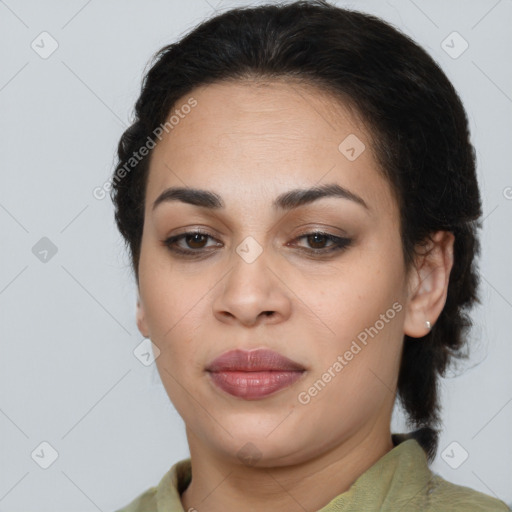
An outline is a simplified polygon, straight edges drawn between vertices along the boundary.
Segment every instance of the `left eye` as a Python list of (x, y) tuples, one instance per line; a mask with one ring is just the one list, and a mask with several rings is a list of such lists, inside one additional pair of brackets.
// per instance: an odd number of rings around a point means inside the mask
[[(206, 252), (206, 248), (218, 247), (223, 245), (206, 232), (198, 231), (193, 231), (170, 237), (163, 242), (166, 247), (171, 251), (179, 255), (194, 257)], [(296, 238), (294, 242), (298, 240), (306, 239), (310, 247), (297, 246), (303, 251), (315, 254), (323, 254), (338, 250), (344, 249), (350, 245), (351, 239), (340, 237), (327, 233), (317, 231), (315, 232), (307, 233)], [(217, 242), (209, 246), (206, 245), (209, 238)], [(186, 246), (179, 244), (184, 241)], [(295, 245), (293, 242), (286, 245)], [(332, 244), (326, 246), (329, 241)]]
[[(333, 235), (328, 233), (320, 232), (313, 232), (302, 235), (295, 240), (306, 239), (311, 248), (303, 248), (304, 250), (315, 253), (325, 253), (342, 249), (347, 247), (351, 243), (350, 239)], [(326, 247), (325, 244), (331, 241), (331, 245)]]

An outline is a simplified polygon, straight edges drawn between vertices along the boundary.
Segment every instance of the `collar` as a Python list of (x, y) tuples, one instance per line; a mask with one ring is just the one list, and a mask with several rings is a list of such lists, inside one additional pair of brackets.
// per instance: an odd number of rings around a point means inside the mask
[[(395, 447), (387, 453), (361, 475), (356, 480), (349, 489), (334, 498), (318, 512), (351, 512), (388, 510), (384, 505), (391, 505), (391, 510), (407, 510), (407, 505), (417, 504), (418, 500), (423, 496), (430, 493), (428, 487), (432, 485), (432, 474), (429, 468), (425, 451), (414, 437), (414, 433), (408, 434), (392, 434), (392, 440)], [(176, 463), (171, 468), (164, 476), (158, 485), (156, 495), (157, 512), (185, 512), (181, 503), (180, 495), (188, 486), (192, 478), (191, 469), (191, 459), (187, 458)]]

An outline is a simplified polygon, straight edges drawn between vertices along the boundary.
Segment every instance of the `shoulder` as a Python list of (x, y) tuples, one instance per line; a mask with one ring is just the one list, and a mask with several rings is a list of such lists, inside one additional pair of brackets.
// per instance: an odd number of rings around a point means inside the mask
[(455, 484), (445, 479), (431, 469), (427, 456), (428, 446), (425, 429), (406, 434), (393, 434), (393, 441), (397, 446), (389, 453), (396, 452), (395, 458), (400, 458), (401, 463), (396, 471), (398, 485), (395, 492), (399, 495), (395, 497), (400, 501), (404, 500), (403, 509), (409, 512), (442, 512), (446, 511), (455, 512), (508, 512), (512, 510), (501, 500), (468, 487)]
[(116, 510), (115, 512), (153, 512), (157, 509), (156, 505), (157, 505), (156, 499), (157, 487), (151, 487), (146, 491), (139, 496), (126, 506), (121, 509)]
[(163, 511), (168, 512), (183, 511), (180, 499), (181, 492), (187, 487), (191, 480), (191, 461), (190, 458), (176, 462), (162, 478), (158, 485), (150, 488), (141, 494), (126, 506), (115, 512), (152, 512)]
[(434, 512), (440, 512), (447, 509), (451, 512), (510, 512), (509, 507), (502, 501), (498, 499), (470, 488), (452, 483), (446, 480), (433, 472), (427, 492), (429, 506), (428, 510)]

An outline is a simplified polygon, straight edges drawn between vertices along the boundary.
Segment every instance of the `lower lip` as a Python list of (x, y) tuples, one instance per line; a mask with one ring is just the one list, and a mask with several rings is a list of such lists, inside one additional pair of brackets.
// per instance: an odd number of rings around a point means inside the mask
[(231, 395), (248, 400), (254, 400), (261, 399), (292, 385), (303, 375), (304, 371), (286, 371), (263, 371), (251, 372), (237, 371), (209, 372), (211, 378), (215, 385)]

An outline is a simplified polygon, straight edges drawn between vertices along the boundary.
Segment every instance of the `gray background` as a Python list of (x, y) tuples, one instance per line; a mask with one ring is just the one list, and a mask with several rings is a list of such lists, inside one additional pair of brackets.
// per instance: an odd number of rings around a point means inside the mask
[[(1, 148), (0, 229), (2, 234), (0, 276), (1, 353), (0, 362), (0, 511), (110, 511), (122, 506), (158, 481), (173, 463), (188, 456), (183, 424), (164, 392), (154, 365), (144, 366), (132, 353), (142, 340), (135, 323), (135, 291), (127, 257), (113, 221), (110, 199), (96, 200), (91, 192), (107, 180), (113, 168), (116, 143), (129, 121), (145, 66), (153, 53), (217, 11), (251, 2), (207, 0), (169, 1), (0, 1), (0, 68)], [(512, 501), (512, 377), (510, 373), (512, 313), (512, 246), (510, 224), (512, 217), (512, 175), (509, 162), (512, 116), (512, 71), (510, 65), (512, 6), (511, 0), (453, 1), (390, 0), (337, 3), (374, 13), (404, 30), (427, 49), (450, 77), (466, 105), (477, 151), (484, 210), (481, 304), (474, 312), (473, 357), (443, 379), (444, 429), (433, 469), (448, 480)], [(405, 431), (400, 412), (394, 417), (394, 431)], [(41, 467), (52, 462), (52, 450), (41, 442), (48, 442), (59, 456), (46, 470)], [(44, 59), (40, 53), (51, 49), (52, 37), (59, 47)], [(466, 44), (452, 32), (457, 31), (470, 46), (454, 59)], [(456, 470), (452, 466), (468, 452), (469, 456)], [(53, 255), (48, 241), (39, 241), (46, 236), (58, 251)]]

